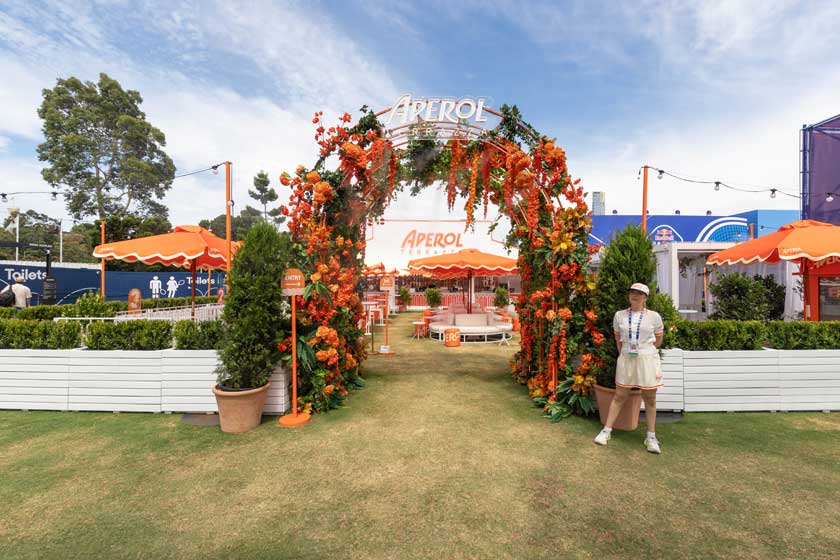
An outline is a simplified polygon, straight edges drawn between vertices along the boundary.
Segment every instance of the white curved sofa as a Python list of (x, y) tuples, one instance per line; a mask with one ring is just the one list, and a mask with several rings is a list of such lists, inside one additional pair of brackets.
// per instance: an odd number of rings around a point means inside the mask
[(501, 316), (489, 313), (455, 314), (446, 313), (433, 316), (430, 320), (429, 329), (429, 337), (438, 340), (443, 340), (445, 330), (455, 328), (459, 329), (461, 342), (490, 342), (507, 343), (512, 337), (513, 324), (503, 322)]

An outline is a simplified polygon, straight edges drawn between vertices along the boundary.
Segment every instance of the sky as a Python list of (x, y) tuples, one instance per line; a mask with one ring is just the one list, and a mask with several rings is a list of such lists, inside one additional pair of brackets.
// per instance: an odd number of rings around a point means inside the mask
[[(840, 35), (836, 32), (840, 3), (833, 1), (712, 1), (639, 0), (632, 2), (401, 1), (273, 2), (100, 0), (93, 2), (0, 0), (0, 192), (51, 190), (41, 177), (36, 147), (43, 139), (37, 114), (42, 89), (53, 87), (57, 78), (75, 77), (96, 82), (101, 71), (141, 93), (148, 120), (166, 134), (167, 151), (182, 174), (226, 160), (233, 161), (236, 208), (257, 204), (245, 193), (257, 171), (267, 170), (283, 201), (289, 197), (276, 180), (279, 173), (316, 160), (312, 114), (323, 110), (328, 121), (364, 106), (387, 108), (404, 92), (417, 97), (486, 97), (491, 107), (516, 103), (525, 119), (565, 148), (571, 172), (589, 191), (605, 191), (607, 211), (638, 215), (641, 208), (640, 166), (647, 164), (683, 176), (740, 185), (774, 187), (794, 194), (799, 192), (799, 129), (840, 113)], [(649, 207), (651, 213), (730, 214), (755, 209), (799, 208), (796, 198), (722, 190), (651, 176)], [(204, 173), (176, 179), (165, 199), (173, 224), (192, 223), (224, 212), (224, 176)], [(431, 191), (415, 200), (406, 193), (386, 212), (386, 218), (447, 218), (440, 193)], [(15, 206), (37, 209), (59, 219), (68, 216), (63, 204), (42, 193), (16, 196)]]

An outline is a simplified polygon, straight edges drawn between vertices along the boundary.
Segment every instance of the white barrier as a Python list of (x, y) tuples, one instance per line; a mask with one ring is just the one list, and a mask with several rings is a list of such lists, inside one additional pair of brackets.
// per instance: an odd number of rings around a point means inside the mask
[[(213, 350), (111, 351), (69, 350), (0, 350), (0, 409), (87, 410), (169, 412), (215, 412), (216, 404), (212, 392), (219, 358)], [(703, 352), (668, 349), (663, 354), (663, 371), (665, 386), (658, 394), (657, 408), (661, 410), (710, 411), (747, 411), (840, 410), (840, 350), (780, 350)], [(274, 372), (264, 411), (269, 414), (278, 414), (289, 410), (287, 373), (279, 368)]]
[[(216, 383), (217, 352), (210, 350), (193, 351), (181, 350), (139, 351), (43, 350), (0, 350), (0, 409), (142, 412), (217, 412), (216, 403), (211, 389)], [(272, 376), (264, 410), (265, 414), (282, 414), (290, 409), (286, 372), (278, 366)]]

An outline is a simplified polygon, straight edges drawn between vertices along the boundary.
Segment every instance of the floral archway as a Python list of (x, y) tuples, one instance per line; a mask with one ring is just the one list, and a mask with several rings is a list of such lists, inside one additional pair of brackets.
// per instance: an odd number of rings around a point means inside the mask
[[(426, 122), (416, 125), (412, 133), (397, 141), (367, 107), (357, 123), (345, 112), (337, 124), (327, 127), (320, 112), (313, 117), (321, 157), (310, 170), (300, 165), (294, 174), (283, 173), (280, 180), (293, 191), (287, 204), (280, 209), (287, 216), (295, 253), (293, 262), (307, 274), (311, 282), (306, 294), (300, 297), (300, 409), (321, 411), (338, 406), (353, 387), (361, 385), (360, 368), (365, 357), (364, 336), (359, 327), (363, 314), (358, 285), (363, 266), (365, 225), (383, 214), (391, 200), (408, 186), (412, 194), (434, 184), (445, 184), (450, 211), (459, 198), (464, 199), (468, 228), (472, 226), (477, 211), (487, 214), (490, 203), (512, 223), (505, 245), (518, 248), (523, 293), (516, 305), (521, 325), (521, 347), (510, 363), (514, 379), (528, 386), (531, 395), (553, 419), (593, 410), (594, 368), (601, 364), (595, 350), (605, 339), (595, 326), (596, 317), (589, 300), (595, 285), (587, 269), (590, 256), (598, 248), (587, 245), (591, 224), (582, 186), (569, 175), (564, 151), (553, 140), (539, 134), (521, 118), (517, 107), (501, 106), (499, 126), (479, 134), (455, 132), (443, 140)], [(289, 338), (279, 346), (286, 359), (292, 357)], [(338, 160), (335, 169), (327, 169), (327, 161)]]

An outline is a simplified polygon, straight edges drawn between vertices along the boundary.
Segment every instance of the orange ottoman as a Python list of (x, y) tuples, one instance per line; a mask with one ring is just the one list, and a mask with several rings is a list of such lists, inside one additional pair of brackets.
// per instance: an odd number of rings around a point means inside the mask
[(444, 345), (448, 347), (456, 347), (461, 345), (460, 334), (460, 329), (455, 328), (451, 328), (444, 331)]

